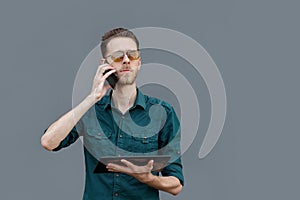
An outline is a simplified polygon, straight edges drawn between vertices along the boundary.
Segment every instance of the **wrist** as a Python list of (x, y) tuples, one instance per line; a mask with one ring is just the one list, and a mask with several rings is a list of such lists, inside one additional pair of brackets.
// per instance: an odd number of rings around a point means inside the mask
[(155, 179), (157, 177), (154, 175), (150, 172), (150, 173), (145, 174), (140, 181), (146, 184), (152, 183)]
[(88, 104), (92, 104), (92, 105), (98, 102), (102, 97), (98, 98), (95, 96), (96, 95), (92, 93), (88, 95), (85, 100), (86, 100)]
[(97, 100), (96, 98), (93, 94), (89, 94), (84, 100), (85, 104), (89, 106), (90, 108), (92, 106), (100, 100), (101, 99)]

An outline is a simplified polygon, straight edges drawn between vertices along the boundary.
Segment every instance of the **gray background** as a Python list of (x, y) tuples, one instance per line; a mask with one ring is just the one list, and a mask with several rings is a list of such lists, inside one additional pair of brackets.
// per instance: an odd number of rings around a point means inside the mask
[[(100, 35), (105, 31), (120, 25), (130, 28), (152, 26), (169, 28), (185, 33), (199, 42), (213, 58), (222, 74), (226, 89), (228, 101), (228, 109), (226, 123), (220, 140), (209, 156), (202, 160), (198, 160), (198, 153), (209, 118), (209, 99), (205, 85), (200, 85), (203, 122), (197, 137), (190, 148), (183, 156), (186, 185), (177, 199), (234, 200), (270, 199), (274, 200), (289, 199), (299, 199), (300, 169), (299, 154), (299, 78), (299, 17), (299, 1), (293, 0), (236, 0), (176, 1), (172, 0), (156, 1), (98, 1), (60, 0), (44, 1), (39, 0), (15, 1), (2, 0), (0, 4), (0, 25), (1, 29), (0, 46), (1, 129), (0, 152), (1, 157), (0, 184), (0, 199), (44, 199), (81, 199), (84, 183), (84, 169), (82, 145), (78, 140), (73, 146), (58, 153), (46, 152), (40, 145), (40, 137), (46, 127), (72, 107), (72, 89), (76, 73), (85, 56), (99, 43)], [(187, 67), (182, 60), (175, 58), (165, 64)], [(158, 63), (175, 56), (157, 54)], [(171, 199), (170, 195), (163, 194), (162, 199)]]

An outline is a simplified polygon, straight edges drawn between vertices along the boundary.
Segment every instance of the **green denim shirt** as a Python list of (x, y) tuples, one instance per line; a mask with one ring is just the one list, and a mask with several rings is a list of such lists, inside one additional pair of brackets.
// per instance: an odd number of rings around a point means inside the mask
[(98, 162), (99, 158), (103, 156), (120, 155), (143, 155), (164, 154), (171, 155), (170, 163), (159, 172), (152, 172), (154, 175), (171, 176), (177, 177), (183, 186), (184, 182), (180, 153), (180, 123), (173, 108), (167, 103), (158, 99), (145, 95), (137, 88), (137, 97), (133, 106), (124, 115), (112, 104), (111, 97), (112, 91), (95, 104), (81, 119), (67, 136), (54, 151), (57, 151), (68, 146), (73, 143), (81, 136), (83, 136), (84, 150), (86, 170), (85, 187), (83, 198), (85, 200), (110, 200), (114, 199), (125, 200), (136, 200), (140, 199), (147, 200), (155, 200), (159, 199), (159, 194), (158, 190), (140, 182), (136, 179), (123, 173), (113, 173), (109, 172), (101, 173), (95, 173), (93, 172)]

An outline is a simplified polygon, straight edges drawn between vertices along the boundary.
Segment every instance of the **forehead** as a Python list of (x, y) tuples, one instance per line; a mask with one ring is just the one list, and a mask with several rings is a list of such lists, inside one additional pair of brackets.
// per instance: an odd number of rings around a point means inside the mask
[(130, 38), (126, 37), (117, 37), (119, 38), (115, 38), (111, 39), (107, 45), (107, 53), (108, 55), (113, 52), (118, 51), (133, 50), (137, 49), (137, 46), (134, 40)]

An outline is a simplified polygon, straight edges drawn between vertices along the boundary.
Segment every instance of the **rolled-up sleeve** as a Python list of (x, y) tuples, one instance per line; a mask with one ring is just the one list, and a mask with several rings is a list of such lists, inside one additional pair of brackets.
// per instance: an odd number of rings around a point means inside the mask
[[(79, 137), (79, 135), (77, 131), (76, 126), (73, 127), (73, 128), (67, 136), (60, 142), (59, 146), (58, 146), (54, 149), (51, 151), (58, 151), (62, 149), (63, 148), (67, 147), (75, 142)], [(45, 133), (47, 130), (47, 129), (43, 132)]]
[(160, 133), (159, 144), (159, 148), (163, 151), (160, 151), (164, 154), (172, 156), (171, 157), (170, 161), (171, 161), (169, 165), (164, 168), (160, 173), (164, 176), (172, 176), (177, 177), (182, 185), (184, 185), (183, 167), (181, 159), (181, 155), (180, 142), (181, 138), (180, 123), (176, 114), (173, 108), (172, 107), (168, 107), (167, 112), (167, 119), (166, 119), (164, 127), (161, 129)]

